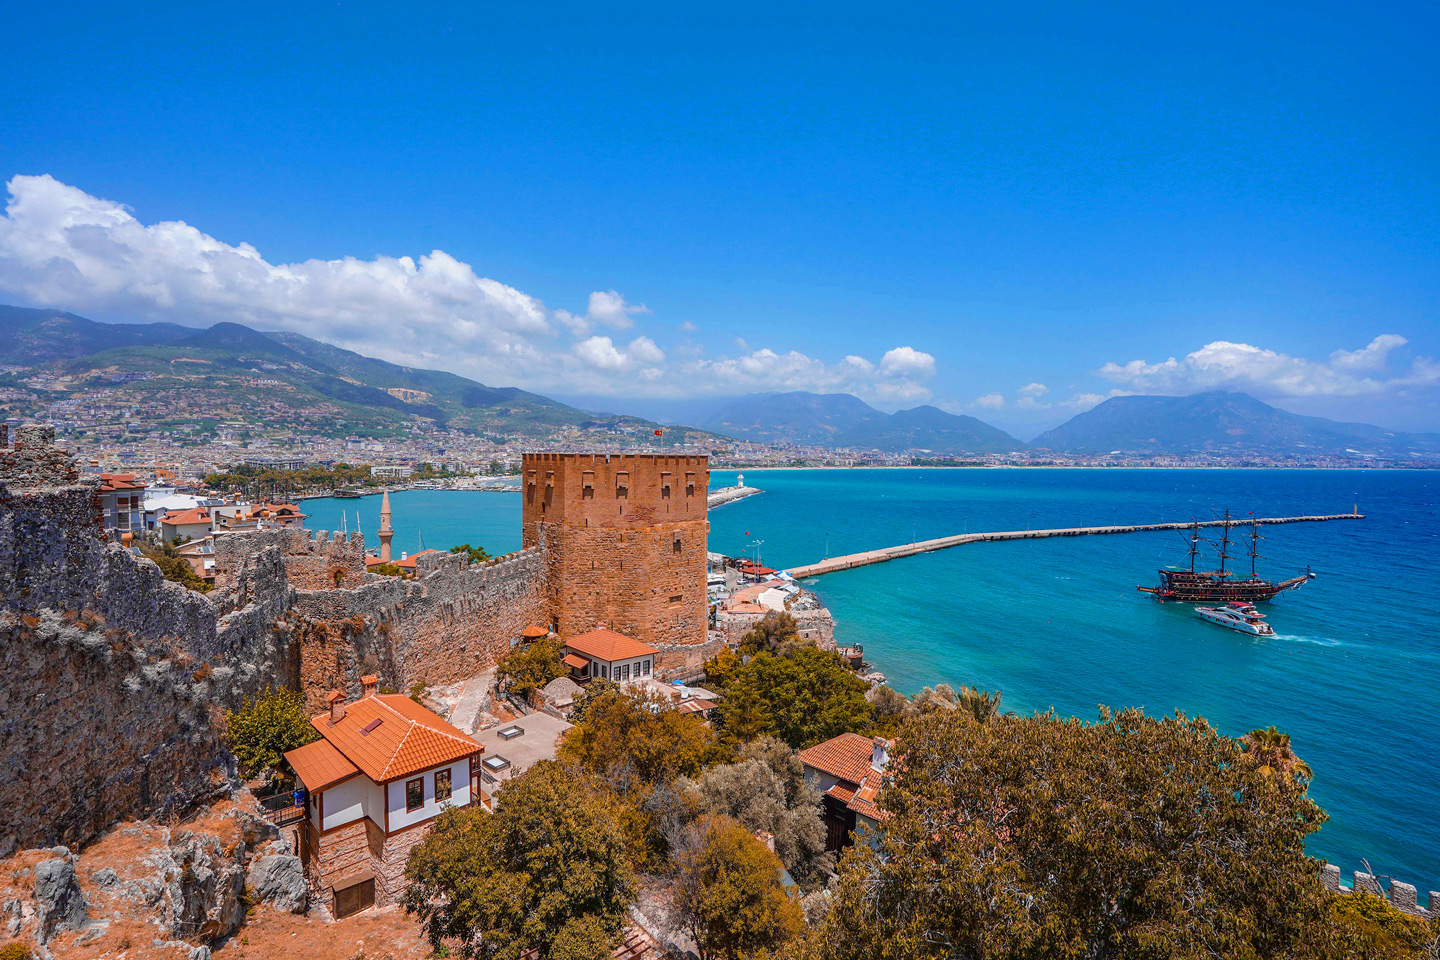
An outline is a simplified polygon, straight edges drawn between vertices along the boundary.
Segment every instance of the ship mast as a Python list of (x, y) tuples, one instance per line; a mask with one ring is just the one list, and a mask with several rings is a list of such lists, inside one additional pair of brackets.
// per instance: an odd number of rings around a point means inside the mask
[(1199, 526), (1198, 519), (1192, 518), (1192, 536), (1190, 539), (1189, 555), (1190, 559), (1190, 573), (1195, 574), (1196, 560), (1198, 553), (1199, 531)]
[(1252, 570), (1251, 575), (1252, 579), (1258, 579), (1258, 574), (1256, 565), (1259, 558), (1258, 551), (1258, 540), (1263, 539), (1258, 533), (1258, 522), (1252, 514), (1252, 529), (1249, 537), (1250, 541), (1249, 554), (1251, 561)]
[(1225, 512), (1222, 537), (1219, 556), (1220, 561), (1219, 574), (1222, 577), (1226, 575), (1226, 566), (1228, 559), (1228, 548), (1230, 540), (1229, 536), (1230, 522), (1230, 515), (1228, 507)]

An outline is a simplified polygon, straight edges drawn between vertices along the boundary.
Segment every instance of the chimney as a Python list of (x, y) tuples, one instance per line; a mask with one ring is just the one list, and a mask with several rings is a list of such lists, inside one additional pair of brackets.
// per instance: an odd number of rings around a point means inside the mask
[(876, 771), (882, 771), (885, 767), (888, 761), (888, 753), (889, 741), (882, 737), (877, 736), (873, 738), (871, 768)]
[(378, 691), (378, 676), (372, 674), (361, 676), (362, 697), (371, 697), (376, 695)]
[(339, 690), (332, 690), (327, 699), (330, 709), (330, 723), (333, 725), (343, 720), (345, 713), (345, 706), (344, 697)]

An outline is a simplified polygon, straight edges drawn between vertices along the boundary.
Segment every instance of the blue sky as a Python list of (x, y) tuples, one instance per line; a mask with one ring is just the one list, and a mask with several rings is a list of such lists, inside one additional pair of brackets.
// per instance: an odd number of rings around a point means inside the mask
[(0, 230), (0, 300), (70, 309), (101, 319), (234, 320), (295, 330), (379, 356), (563, 395), (686, 397), (788, 389), (851, 391), (889, 410), (926, 401), (1030, 435), (1113, 393), (1242, 388), (1288, 409), (1409, 429), (1440, 429), (1440, 62), (1433, 52), (1440, 14), (1433, 5), (1194, 8), (993, 5), (1005, 9), (738, 5), (707, 9), (541, 5), (406, 7), (346, 1), (326, 4), (25, 6), (9, 11), (7, 56), (0, 66), (0, 176), (10, 191)]

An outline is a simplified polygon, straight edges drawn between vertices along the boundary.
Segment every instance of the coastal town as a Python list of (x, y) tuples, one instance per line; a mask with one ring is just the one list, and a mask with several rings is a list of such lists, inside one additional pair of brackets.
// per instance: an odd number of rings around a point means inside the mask
[[(907, 771), (923, 758), (920, 737), (991, 722), (1000, 728), (999, 695), (938, 685), (909, 698), (889, 687), (814, 592), (785, 571), (708, 550), (708, 509), (764, 494), (744, 481), (711, 490), (708, 458), (694, 454), (524, 453), (519, 463), (524, 549), (503, 558), (433, 550), (401, 556), (392, 547), (394, 508), (386, 492), (374, 537), (307, 530), (303, 503), (243, 502), (133, 474), (87, 473), (44, 425), (23, 424), (0, 435), (0, 583), (10, 676), (22, 690), (48, 676), (87, 676), (89, 708), (81, 714), (42, 693), (29, 736), (6, 736), (4, 759), (16, 785), (44, 780), (64, 802), (10, 804), (3, 824), (6, 936), (42, 957), (263, 957), (294, 935), (332, 943), (335, 956), (439, 957), (473, 937), (545, 951), (569, 938), (627, 960), (707, 955), (733, 935), (775, 947), (841, 922), (850, 869), (890, 851), (886, 837), (900, 828), (886, 792), (905, 788), (890, 764), (898, 743), (911, 743)], [(592, 929), (526, 933), (433, 926), (459, 892), (446, 890), (452, 833), (477, 815), (500, 831), (527, 813), (531, 792), (559, 790), (602, 819), (636, 802), (649, 823), (662, 795), (682, 798), (664, 849), (620, 865)], [(703, 910), (707, 874), (690, 862), (723, 836), (760, 859), (745, 881), (765, 918), (757, 931)], [(1310, 896), (1373, 899), (1397, 917), (1423, 924), (1436, 917), (1411, 885), (1321, 865)], [(754, 807), (771, 777), (794, 779), (763, 816)], [(786, 709), (797, 681), (818, 698), (799, 714)], [(693, 819), (712, 805), (727, 826)], [(610, 798), (592, 810), (586, 789)], [(275, 725), (284, 710), (299, 727)]]

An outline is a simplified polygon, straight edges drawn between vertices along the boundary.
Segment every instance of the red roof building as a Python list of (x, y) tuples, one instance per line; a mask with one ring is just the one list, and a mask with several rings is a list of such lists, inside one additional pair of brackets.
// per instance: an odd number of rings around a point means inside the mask
[[(655, 655), (659, 652), (656, 648), (607, 628), (600, 628), (564, 640), (565, 663), (572, 667), (572, 678), (581, 681), (600, 678), (623, 682), (652, 676)], [(585, 665), (581, 667), (575, 664), (582, 659)]]
[(822, 793), (822, 815), (827, 827), (827, 850), (837, 852), (853, 843), (857, 827), (865, 826), (871, 838), (877, 835), (884, 814), (876, 805), (893, 741), (878, 737), (872, 739), (853, 733), (847, 733), (801, 751), (798, 756), (804, 767), (805, 779)]
[(364, 696), (348, 704), (337, 690), (329, 696), (330, 710), (310, 720), (321, 739), (285, 754), (303, 792), (302, 851), (307, 873), (334, 896), (332, 911), (343, 916), (374, 904), (394, 903), (403, 892), (403, 866), (410, 849), (427, 833), (431, 822), (446, 807), (462, 807), (483, 799), (479, 786), (479, 759), (484, 747), (441, 718), (405, 696), (377, 693), (378, 678), (363, 677)]

